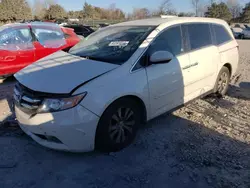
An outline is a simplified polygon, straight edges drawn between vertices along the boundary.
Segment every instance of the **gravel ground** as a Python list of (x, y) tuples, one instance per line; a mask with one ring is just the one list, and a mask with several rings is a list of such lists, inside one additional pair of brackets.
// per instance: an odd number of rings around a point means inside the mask
[(0, 85), (0, 117), (4, 123), (0, 127), (0, 188), (19, 187), (29, 188), (34, 187), (84, 187), (102, 188), (109, 187), (129, 187), (133, 188), (146, 187), (165, 188), (169, 187), (194, 188), (199, 187), (232, 188), (236, 187), (245, 188), (250, 188), (250, 115), (250, 60), (249, 41), (239, 41), (241, 58), (238, 73), (232, 80), (228, 95), (223, 98), (216, 98), (208, 97), (196, 101), (170, 114), (164, 115), (151, 121), (141, 129), (134, 144), (121, 152), (106, 154), (95, 152), (84, 154), (74, 154), (50, 150), (40, 146), (23, 134), (13, 121), (8, 123), (13, 117), (8, 107), (14, 80), (8, 80)]

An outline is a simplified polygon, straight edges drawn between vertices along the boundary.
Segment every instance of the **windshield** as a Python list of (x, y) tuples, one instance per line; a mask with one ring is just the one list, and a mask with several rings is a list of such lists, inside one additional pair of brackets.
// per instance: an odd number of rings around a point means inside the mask
[(99, 61), (102, 61), (115, 64), (122, 64), (130, 58), (140, 45), (146, 38), (153, 29), (153, 27), (147, 26), (116, 26), (101, 29), (92, 34), (84, 40), (72, 48), (70, 49), (69, 53), (78, 56)]

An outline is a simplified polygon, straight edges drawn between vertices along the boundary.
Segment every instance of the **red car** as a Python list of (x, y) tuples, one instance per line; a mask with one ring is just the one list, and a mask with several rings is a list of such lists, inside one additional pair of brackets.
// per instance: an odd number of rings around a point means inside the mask
[(60, 27), (59, 25), (51, 23), (28, 23), (26, 24), (13, 24), (7, 25), (0, 27), (0, 77), (6, 77), (12, 75), (28, 65), (40, 59), (57, 51), (62, 50), (67, 50), (79, 42), (80, 38), (75, 34), (73, 29)]

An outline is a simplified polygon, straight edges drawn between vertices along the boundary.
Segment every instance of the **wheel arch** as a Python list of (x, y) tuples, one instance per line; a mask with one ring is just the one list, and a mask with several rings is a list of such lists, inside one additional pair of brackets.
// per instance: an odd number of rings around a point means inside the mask
[(139, 97), (135, 95), (127, 95), (117, 98), (114, 100), (108, 105), (106, 107), (102, 113), (100, 117), (102, 117), (103, 114), (106, 110), (107, 109), (114, 103), (122, 99), (126, 99), (124, 98), (129, 99), (135, 101), (136, 101), (137, 104), (141, 106), (140, 107), (142, 111), (142, 123), (145, 123), (147, 120), (147, 109), (144, 101)]
[(223, 65), (224, 67), (228, 68), (228, 69), (230, 73), (230, 78), (232, 75), (232, 65), (229, 63), (227, 63)]
[(114, 100), (109, 104), (107, 105), (105, 109), (102, 113), (99, 120), (95, 134), (95, 148), (99, 148), (100, 150), (100, 147), (98, 143), (98, 139), (97, 134), (98, 136), (98, 129), (99, 131), (101, 127), (99, 126), (101, 125), (100, 122), (102, 117), (105, 112), (110, 106), (116, 102), (118, 102), (118, 101), (123, 99), (127, 99), (131, 100), (136, 101), (136, 102), (142, 109), (142, 116), (141, 123), (145, 123), (147, 120), (147, 111), (146, 106), (142, 99), (139, 97), (135, 95), (125, 95), (127, 96), (123, 96), (118, 98)]

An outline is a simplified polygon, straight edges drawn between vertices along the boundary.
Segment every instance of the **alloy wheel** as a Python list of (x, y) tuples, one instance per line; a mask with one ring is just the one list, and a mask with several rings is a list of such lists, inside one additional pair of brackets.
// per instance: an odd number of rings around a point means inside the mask
[(133, 128), (135, 125), (136, 121), (134, 112), (129, 108), (119, 108), (116, 113), (112, 116), (109, 127), (109, 134), (110, 138), (113, 142), (118, 144), (123, 143), (133, 134)]
[(223, 93), (226, 88), (227, 88), (228, 82), (228, 76), (226, 72), (223, 72), (220, 77), (219, 81), (218, 82), (218, 91), (219, 93)]

